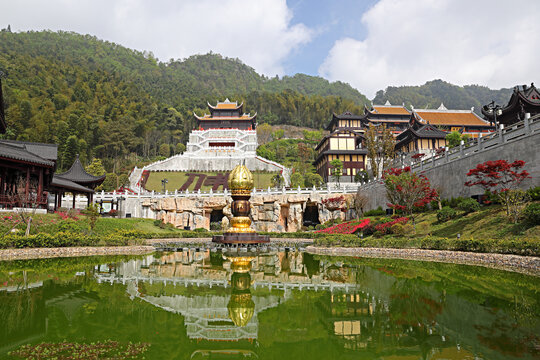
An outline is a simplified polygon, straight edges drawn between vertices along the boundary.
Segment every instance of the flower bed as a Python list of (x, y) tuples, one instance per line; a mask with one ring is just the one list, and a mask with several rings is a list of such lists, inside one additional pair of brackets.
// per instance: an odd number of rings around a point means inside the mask
[(321, 230), (315, 231), (315, 233), (338, 234), (351, 234), (368, 226), (370, 222), (369, 218), (360, 221), (358, 220), (352, 221), (345, 223), (340, 224)]
[(399, 217), (401, 218), (396, 218), (395, 220), (388, 222), (379, 224), (375, 226), (375, 231), (381, 232), (382, 234), (386, 234), (390, 232), (390, 228), (394, 225), (396, 224), (400, 224), (404, 225), (408, 222), (409, 218), (405, 217)]

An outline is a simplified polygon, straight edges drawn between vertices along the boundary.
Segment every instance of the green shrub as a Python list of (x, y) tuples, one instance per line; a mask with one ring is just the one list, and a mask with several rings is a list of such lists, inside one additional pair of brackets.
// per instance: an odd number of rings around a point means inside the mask
[(456, 217), (457, 215), (456, 211), (452, 208), (448, 206), (446, 206), (437, 212), (437, 218), (440, 223), (445, 222), (452, 219)]
[(321, 238), (317, 238), (313, 241), (316, 245), (323, 246), (360, 247), (373, 248), (416, 248), (436, 250), (447, 250), (477, 252), (488, 252), (538, 256), (540, 253), (540, 239), (536, 238), (502, 239), (485, 239), (481, 240), (472, 238), (468, 239), (463, 238), (459, 239), (454, 238), (452, 239), (428, 236), (422, 238), (412, 237), (396, 237), (386, 236), (379, 238), (367, 238), (361, 239), (351, 235), (328, 235)]
[(535, 225), (540, 225), (540, 203), (532, 203), (528, 205), (527, 206), (523, 212), (525, 220), (530, 224)]
[(213, 231), (220, 231), (222, 228), (222, 223), (220, 222), (211, 222), (210, 225), (210, 230)]
[(540, 200), (540, 186), (536, 186), (527, 190), (527, 193), (532, 201), (536, 201)]
[(471, 198), (466, 198), (468, 199), (463, 199), (459, 202), (458, 207), (458, 208), (466, 213), (468, 213), (475, 212), (480, 210), (480, 205), (476, 200)]
[(385, 209), (384, 211), (380, 205), (377, 209), (370, 210), (364, 213), (365, 218), (366, 217), (375, 216), (379, 216), (386, 215)]
[(397, 223), (390, 227), (390, 233), (400, 236), (403, 236), (404, 234), (404, 228), (403, 224)]

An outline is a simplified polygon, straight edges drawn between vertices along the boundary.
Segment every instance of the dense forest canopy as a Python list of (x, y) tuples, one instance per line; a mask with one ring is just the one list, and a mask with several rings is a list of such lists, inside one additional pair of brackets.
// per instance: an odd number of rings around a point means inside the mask
[[(2, 30), (0, 34), (0, 68), (6, 75), (3, 83), (8, 133), (2, 136), (14, 139), (59, 144), (59, 169), (63, 170), (70, 166), (75, 154), (79, 153), (83, 162), (87, 164), (93, 158), (100, 158), (108, 172), (125, 173), (133, 167), (154, 160), (160, 155), (178, 153), (195, 123), (193, 112), (200, 114), (208, 111), (206, 102), (214, 103), (227, 98), (245, 103), (244, 111), (258, 114), (258, 122), (276, 125), (292, 125), (321, 129), (326, 125), (332, 114), (347, 111), (360, 114), (369, 100), (357, 90), (342, 82), (330, 82), (322, 78), (300, 74), (278, 78), (267, 78), (236, 59), (224, 58), (217, 54), (195, 55), (183, 60), (158, 61), (151, 52), (140, 52), (88, 35), (49, 31), (18, 33)], [(438, 80), (419, 87), (390, 87), (376, 95), (375, 103), (389, 102), (412, 104), (417, 107), (437, 107), (442, 100), (448, 108), (463, 108), (478, 107), (494, 99), (503, 105), (509, 96), (509, 90), (494, 91), (480, 86), (458, 87)]]
[(442, 102), (447, 109), (464, 110), (474, 107), (476, 112), (480, 114), (480, 108), (493, 100), (500, 105), (506, 105), (512, 93), (512, 89), (507, 89), (493, 90), (484, 86), (476, 85), (467, 85), (462, 87), (451, 84), (441, 80), (434, 80), (420, 86), (405, 86), (395, 87), (391, 86), (387, 87), (385, 91), (381, 90), (377, 92), (376, 97), (372, 100), (376, 104), (383, 104), (387, 101), (394, 105), (398, 105), (403, 103), (410, 109), (411, 105), (417, 108), (438, 108)]

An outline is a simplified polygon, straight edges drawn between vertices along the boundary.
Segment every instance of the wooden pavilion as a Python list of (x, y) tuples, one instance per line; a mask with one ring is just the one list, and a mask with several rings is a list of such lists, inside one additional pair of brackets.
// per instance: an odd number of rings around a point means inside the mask
[(101, 184), (102, 184), (105, 179), (106, 175), (96, 176), (90, 174), (86, 172), (79, 158), (78, 154), (70, 169), (63, 173), (55, 174), (52, 180), (51, 187), (51, 191), (55, 193), (55, 210), (61, 206), (62, 198), (65, 192), (69, 192), (73, 194), (73, 202), (72, 207), (75, 208), (75, 199), (77, 194), (82, 194), (87, 196), (88, 201), (88, 205), (93, 202), (94, 189)]

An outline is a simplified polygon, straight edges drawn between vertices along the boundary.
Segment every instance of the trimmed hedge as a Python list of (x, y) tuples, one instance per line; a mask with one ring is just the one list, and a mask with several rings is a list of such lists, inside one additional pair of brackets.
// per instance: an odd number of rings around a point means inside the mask
[(508, 239), (487, 239), (483, 240), (475, 239), (458, 239), (454, 238), (450, 239), (446, 238), (428, 236), (421, 238), (390, 237), (361, 239), (353, 235), (330, 235), (323, 238), (315, 239), (314, 244), (320, 246), (364, 247), (371, 248), (410, 248), (440, 250), (466, 251), (471, 252), (484, 252), (539, 256), (540, 256), (540, 239), (532, 238)]
[(133, 230), (121, 230), (107, 235), (91, 235), (75, 232), (65, 231), (54, 234), (42, 233), (34, 234), (27, 237), (23, 235), (13, 234), (8, 235), (0, 239), (0, 248), (36, 248), (43, 247), (47, 248), (58, 247), (103, 246), (122, 246), (144, 244), (144, 239), (159, 238), (192, 238), (209, 237), (216, 233), (212, 233), (196, 231), (184, 231), (177, 233), (168, 234), (156, 233), (148, 233), (143, 231)]

